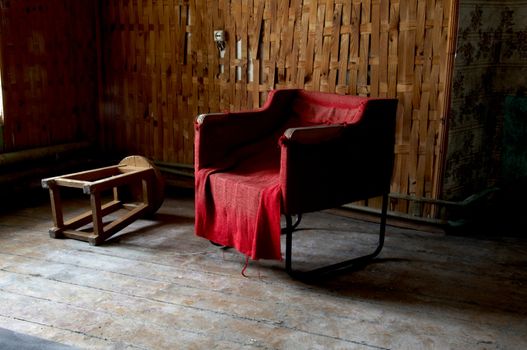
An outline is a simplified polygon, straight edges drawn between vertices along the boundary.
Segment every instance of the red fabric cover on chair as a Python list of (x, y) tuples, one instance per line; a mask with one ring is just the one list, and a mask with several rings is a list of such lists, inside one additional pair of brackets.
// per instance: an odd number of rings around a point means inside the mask
[(297, 125), (292, 125), (292, 127), (326, 124), (326, 125), (335, 124), (350, 124), (354, 122), (356, 118), (360, 118), (363, 110), (366, 99), (362, 97), (353, 96), (349, 96), (345, 99), (340, 95), (316, 92), (309, 92), (300, 90), (297, 94), (296, 100), (292, 107), (293, 115), (298, 121)]
[(393, 150), (396, 100), (348, 96), (292, 89), (271, 91), (264, 107), (255, 111), (201, 115), (196, 122), (195, 153), (196, 215), (195, 224), (196, 234), (219, 244), (232, 247), (253, 259), (281, 259), (280, 242), (280, 217), (282, 213), (295, 214), (330, 208), (356, 200), (380, 195), (388, 191), (393, 163)]
[(197, 234), (221, 245), (233, 247), (253, 259), (281, 259), (280, 246), (280, 204), (279, 161), (280, 153), (276, 141), (272, 143), (263, 141), (254, 151), (239, 157), (232, 164), (210, 168), (201, 169), (196, 172), (196, 221), (195, 225)]

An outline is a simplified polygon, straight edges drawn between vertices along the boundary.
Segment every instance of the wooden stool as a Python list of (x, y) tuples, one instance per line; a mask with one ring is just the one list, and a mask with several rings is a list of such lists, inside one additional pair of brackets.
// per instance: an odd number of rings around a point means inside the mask
[[(54, 238), (66, 237), (86, 241), (93, 245), (98, 245), (143, 215), (155, 213), (162, 204), (164, 197), (164, 181), (159, 172), (149, 160), (140, 156), (131, 156), (123, 159), (118, 165), (106, 167), (49, 178), (42, 180), (42, 186), (49, 189), (54, 227), (49, 230), (50, 236)], [(90, 195), (91, 210), (64, 222), (63, 210), (60, 193), (60, 187), (81, 188), (85, 194)], [(103, 217), (122, 208), (130, 210), (119, 218), (103, 226)], [(113, 190), (113, 199), (106, 203), (102, 204), (101, 191)], [(89, 232), (77, 230), (77, 229), (91, 222), (93, 223), (93, 231)], [(125, 187), (127, 192), (119, 191), (119, 187)]]

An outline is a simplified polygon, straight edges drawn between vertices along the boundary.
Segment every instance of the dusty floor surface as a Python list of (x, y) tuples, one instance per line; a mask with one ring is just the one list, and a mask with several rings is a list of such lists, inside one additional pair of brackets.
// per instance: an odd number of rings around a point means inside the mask
[[(47, 235), (52, 221), (48, 202), (42, 202), (24, 208), (0, 213), (0, 327), (84, 349), (442, 349), (527, 349), (527, 241), (517, 238), (481, 239), (448, 236), (392, 227), (388, 227), (385, 247), (376, 261), (363, 270), (308, 284), (291, 279), (284, 271), (282, 262), (269, 261), (249, 262), (246, 278), (241, 275), (244, 257), (232, 250), (222, 250), (193, 234), (193, 201), (191, 196), (168, 198), (153, 219), (142, 219), (127, 227), (119, 237), (101, 246), (91, 246), (85, 242), (68, 239), (52, 239)], [(368, 251), (376, 239), (377, 225), (323, 212), (305, 215), (300, 231), (295, 233), (294, 254), (298, 266), (316, 265)], [(70, 200), (71, 213), (80, 213), (85, 203), (80, 200)]]

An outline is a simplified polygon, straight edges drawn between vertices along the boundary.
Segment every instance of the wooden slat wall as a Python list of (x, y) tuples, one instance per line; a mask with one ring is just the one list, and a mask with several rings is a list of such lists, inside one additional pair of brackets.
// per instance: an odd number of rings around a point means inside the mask
[(97, 71), (95, 2), (88, 1), (51, 0), (45, 1), (31, 0), (9, 1), (1, 0), (0, 5), (0, 62), (5, 111), (4, 140), (5, 151), (9, 151), (76, 141), (94, 139), (97, 110)]
[[(448, 49), (453, 38), (454, 0), (289, 0), (221, 0), (217, 1), (137, 0), (113, 0), (103, 2), (103, 92), (101, 121), (103, 128), (103, 143), (107, 148), (132, 153), (140, 153), (158, 160), (189, 164), (193, 162), (193, 119), (200, 113), (215, 111), (247, 109), (260, 106), (270, 89), (293, 87), (340, 93), (399, 98), (395, 165), (392, 192), (420, 197), (438, 198), (441, 178), (441, 166), (438, 162), (444, 149), (443, 136), (447, 87), (453, 53)], [(434, 215), (432, 207), (411, 207), (405, 200), (392, 201), (392, 209), (422, 216)], [(225, 55), (221, 58), (213, 40), (214, 29), (224, 29), (228, 35)]]

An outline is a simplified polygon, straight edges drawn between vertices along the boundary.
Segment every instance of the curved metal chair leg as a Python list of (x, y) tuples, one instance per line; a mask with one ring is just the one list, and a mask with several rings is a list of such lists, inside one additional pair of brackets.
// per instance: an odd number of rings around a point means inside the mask
[(226, 250), (232, 248), (232, 247), (222, 245), (215, 242), (211, 240), (208, 241), (213, 245), (218, 247), (224, 250)]
[(292, 226), (292, 228), (293, 230), (297, 228), (300, 223), (302, 219), (302, 214), (297, 214), (297, 217), (295, 222)]
[(287, 273), (294, 278), (305, 278), (323, 275), (340, 270), (348, 269), (354, 267), (362, 267), (378, 255), (381, 251), (384, 244), (387, 215), (388, 201), (388, 194), (383, 195), (380, 226), (378, 243), (376, 248), (372, 253), (341, 262), (318, 268), (306, 272), (294, 271), (292, 268), (292, 233), (296, 227), (298, 220), (293, 225), (291, 215), (286, 215), (286, 226), (285, 230), (286, 238), (286, 251), (285, 268)]
[(294, 231), (299, 225), (302, 219), (302, 214), (296, 214), (296, 218), (295, 222), (290, 225), (292, 227), (288, 228), (287, 219), (288, 216), (291, 220), (292, 223), (292, 219), (290, 215), (289, 215), (285, 215), (286, 219), (286, 227), (281, 229), (281, 234), (286, 234), (286, 233), (288, 229), (292, 229)]

